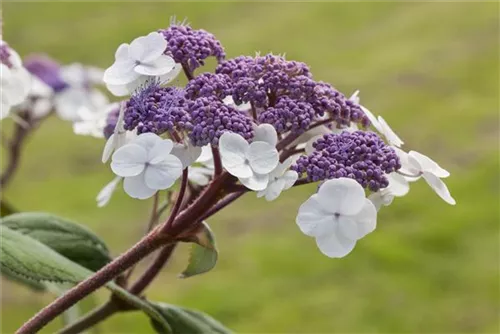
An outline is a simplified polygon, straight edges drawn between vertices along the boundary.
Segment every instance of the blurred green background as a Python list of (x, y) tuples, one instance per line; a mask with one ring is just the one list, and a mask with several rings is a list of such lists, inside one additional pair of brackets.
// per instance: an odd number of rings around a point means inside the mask
[[(313, 240), (301, 234), (293, 221), (299, 205), (316, 189), (312, 186), (293, 189), (271, 204), (250, 194), (209, 221), (217, 235), (221, 255), (217, 268), (208, 274), (184, 280), (175, 278), (186, 263), (186, 247), (182, 247), (169, 267), (146, 293), (151, 299), (184, 305), (205, 311), (240, 333), (499, 333), (499, 98), (499, 3), (117, 3), (4, 3), (4, 37), (21, 55), (43, 51), (64, 63), (78, 61), (103, 67), (111, 65), (117, 45), (169, 24), (169, 16), (186, 17), (194, 27), (209, 30), (222, 41), (229, 57), (272, 51), (309, 64), (316, 79), (328, 81), (347, 95), (360, 88), (362, 103), (375, 113), (383, 115), (404, 140), (406, 150), (415, 149), (431, 156), (452, 173), (446, 181), (458, 204), (455, 208), (444, 203), (422, 182), (413, 185), (410, 194), (380, 211), (378, 229), (359, 242), (353, 253), (341, 260), (328, 259), (317, 250)], [(99, 162), (103, 141), (73, 135), (71, 125), (52, 118), (29, 140), (20, 170), (3, 196), (24, 211), (45, 210), (82, 222), (103, 237), (117, 256), (141, 237), (150, 201), (131, 200), (120, 190), (105, 209), (96, 208), (94, 196), (113, 176), (109, 168)], [(4, 281), (2, 285), (2, 333), (10, 333), (53, 298)], [(152, 333), (145, 316), (130, 313), (111, 318), (100, 326), (100, 333)], [(57, 320), (43, 331), (50, 334), (62, 324)], [(98, 298), (104, 301), (108, 293), (99, 291)], [(3, 124), (6, 132), (12, 124)]]

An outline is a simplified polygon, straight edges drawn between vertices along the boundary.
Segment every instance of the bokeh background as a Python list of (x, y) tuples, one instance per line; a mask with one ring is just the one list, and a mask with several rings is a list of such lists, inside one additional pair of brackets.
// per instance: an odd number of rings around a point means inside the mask
[[(499, 323), (499, 67), (499, 3), (162, 3), (24, 3), (8, 2), (4, 4), (4, 37), (21, 55), (42, 51), (64, 63), (77, 61), (105, 68), (111, 64), (117, 45), (154, 30), (168, 26), (170, 16), (186, 17), (193, 27), (209, 30), (221, 40), (229, 57), (272, 51), (309, 64), (316, 79), (328, 81), (347, 95), (360, 88), (362, 104), (384, 117), (405, 141), (405, 147), (426, 153), (452, 172), (446, 181), (458, 204), (453, 208), (442, 201), (422, 182), (413, 185), (410, 194), (380, 211), (378, 229), (358, 243), (353, 253), (337, 261), (321, 255), (313, 240), (301, 234), (294, 222), (298, 207), (314, 190), (314, 185), (290, 190), (271, 204), (250, 194), (209, 221), (217, 235), (221, 255), (217, 268), (208, 274), (184, 280), (176, 278), (186, 262), (186, 247), (182, 247), (168, 267), (146, 293), (151, 299), (184, 305), (205, 311), (240, 333), (499, 333)], [(19, 209), (27, 211), (48, 211), (82, 222), (104, 238), (116, 256), (141, 237), (151, 201), (132, 200), (119, 190), (107, 207), (98, 209), (93, 198), (112, 175), (108, 167), (99, 162), (103, 141), (73, 135), (70, 124), (51, 118), (28, 142), (18, 174), (3, 195)], [(36, 294), (10, 282), (2, 281), (2, 333), (10, 333), (54, 297), (47, 294)], [(145, 316), (130, 313), (113, 317), (100, 326), (100, 333), (153, 333)], [(62, 324), (57, 320), (43, 331), (50, 334)], [(108, 293), (100, 290), (93, 302), (104, 301)], [(3, 130), (8, 132), (11, 124), (4, 122)]]

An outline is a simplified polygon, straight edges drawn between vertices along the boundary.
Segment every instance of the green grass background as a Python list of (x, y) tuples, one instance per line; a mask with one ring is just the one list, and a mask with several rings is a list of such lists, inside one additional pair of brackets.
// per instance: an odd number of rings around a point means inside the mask
[[(117, 45), (169, 24), (169, 16), (187, 17), (194, 27), (209, 30), (221, 40), (229, 57), (272, 51), (309, 64), (316, 79), (327, 80), (347, 95), (360, 88), (362, 103), (384, 117), (405, 141), (405, 147), (426, 153), (452, 172), (446, 181), (457, 202), (456, 208), (443, 203), (422, 181), (412, 186), (411, 193), (380, 212), (378, 229), (358, 243), (354, 252), (344, 259), (334, 260), (320, 254), (313, 240), (301, 234), (293, 221), (299, 205), (316, 189), (312, 186), (291, 190), (270, 204), (250, 194), (209, 221), (217, 235), (221, 255), (217, 268), (208, 274), (184, 280), (175, 278), (186, 262), (186, 247), (180, 249), (171, 265), (147, 291), (148, 298), (201, 309), (240, 333), (499, 333), (499, 99), (499, 5), (495, 3), (99, 3), (8, 3), (4, 4), (4, 36), (23, 56), (31, 52), (45, 52), (65, 63), (79, 61), (104, 67), (110, 66)], [(3, 195), (22, 211), (44, 210), (83, 222), (106, 240), (116, 256), (141, 237), (150, 202), (133, 200), (119, 191), (108, 206), (98, 210), (93, 197), (112, 176), (108, 167), (99, 163), (103, 141), (73, 135), (70, 125), (52, 118), (29, 140), (16, 178)], [(53, 298), (48, 295), (34, 295), (25, 288), (4, 281), (2, 285), (2, 333), (10, 333)], [(114, 317), (100, 326), (100, 333), (151, 333), (146, 317), (131, 313)], [(43, 331), (49, 334), (61, 325), (57, 320)], [(97, 298), (104, 301), (108, 293), (100, 291)], [(6, 122), (3, 129), (8, 132), (11, 126)]]

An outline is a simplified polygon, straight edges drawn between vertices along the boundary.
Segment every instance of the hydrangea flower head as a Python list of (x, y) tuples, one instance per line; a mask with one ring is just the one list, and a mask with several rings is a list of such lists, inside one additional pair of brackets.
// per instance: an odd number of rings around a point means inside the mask
[(313, 144), (314, 152), (308, 156), (301, 156), (292, 168), (301, 174), (306, 173), (309, 180), (316, 181), (335, 178), (350, 178), (355, 180), (364, 187), (374, 191), (388, 186), (388, 182), (385, 174), (390, 173), (402, 167), (395, 151), (384, 143), (375, 133), (371, 132), (358, 131), (352, 132), (345, 131), (340, 134), (328, 134), (319, 139)]
[(191, 117), (187, 112), (188, 103), (184, 97), (184, 91), (176, 87), (162, 87), (156, 82), (148, 82), (127, 101), (125, 109), (124, 122), (124, 129), (131, 130), (137, 129), (138, 134), (149, 132), (157, 134), (161, 134), (167, 131), (173, 130), (174, 128), (183, 130), (191, 129)]
[(169, 28), (159, 31), (167, 42), (167, 49), (165, 53), (173, 57), (176, 63), (180, 63), (186, 66), (192, 71), (205, 64), (205, 60), (209, 57), (215, 57), (220, 63), (225, 57), (224, 49), (219, 41), (210, 33), (202, 29), (198, 30), (192, 29), (189, 25), (172, 23)]

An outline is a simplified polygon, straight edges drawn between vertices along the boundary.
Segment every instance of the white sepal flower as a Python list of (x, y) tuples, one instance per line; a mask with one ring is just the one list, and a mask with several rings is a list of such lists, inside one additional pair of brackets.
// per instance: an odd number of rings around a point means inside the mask
[(173, 146), (173, 142), (168, 139), (163, 139), (155, 134), (149, 133), (145, 133), (138, 136), (131, 142), (121, 147), (113, 153), (111, 167), (114, 173), (119, 176), (124, 177), (124, 189), (127, 194), (134, 198), (145, 199), (154, 195), (159, 190), (169, 189), (181, 175), (183, 168), (182, 161), (171, 153)]
[(112, 135), (107, 140), (103, 150), (102, 158), (102, 162), (105, 163), (108, 161), (114, 151), (127, 143), (128, 139), (132, 139), (136, 135), (131, 135), (127, 139), (127, 133), (133, 134), (133, 132), (127, 132), (124, 128), (124, 107), (123, 102), (120, 107), (118, 118)]
[(197, 158), (195, 162), (199, 163), (205, 166), (205, 167), (213, 169), (214, 167), (214, 163), (212, 150), (211, 145), (206, 145), (202, 147), (201, 148), (201, 153), (199, 157)]
[(385, 137), (390, 145), (397, 147), (401, 147), (404, 143), (381, 116), (378, 116), (379, 125), (381, 130), (380, 129), (381, 134)]
[(389, 182), (388, 187), (382, 189), (370, 195), (367, 199), (371, 200), (377, 209), (378, 211), (382, 206), (389, 206), (392, 202), (395, 197), (402, 197), (406, 195), (409, 191), (409, 185), (408, 181), (405, 177), (395, 172), (389, 174), (385, 174)]
[(352, 251), (357, 241), (375, 229), (376, 225), (377, 211), (372, 202), (365, 197), (364, 189), (354, 180), (347, 178), (327, 180), (320, 188), (317, 194), (313, 195), (300, 207), (296, 222), (303, 233), (316, 239), (316, 243), (323, 254), (333, 258), (343, 257)]
[(152, 32), (146, 36), (142, 36), (135, 39), (130, 45), (125, 43), (120, 45), (115, 54), (115, 61), (104, 73), (103, 79), (109, 89), (114, 95), (121, 96), (131, 93), (149, 77), (159, 77), (162, 83), (167, 83), (174, 79), (181, 71), (181, 66), (174, 61), (172, 57), (165, 55), (164, 52), (167, 47), (167, 42), (159, 32)]
[(98, 194), (96, 198), (98, 208), (99, 207), (103, 207), (108, 204), (110, 200), (112, 195), (116, 189), (117, 186), (122, 179), (122, 177), (118, 176), (117, 176), (110, 182), (104, 186)]
[(100, 108), (100, 110), (91, 111), (85, 108), (81, 108), (78, 112), (78, 114), (80, 121), (73, 123), (73, 130), (75, 134), (79, 135), (92, 136), (98, 138), (104, 138), (104, 130), (109, 113), (110, 113), (119, 108), (119, 103), (112, 103)]
[(267, 201), (272, 201), (276, 199), (280, 195), (282, 191), (291, 188), (297, 180), (298, 176), (297, 172), (288, 169), (295, 160), (291, 157), (282, 163), (279, 163), (277, 167), (269, 174), (269, 182), (267, 186), (264, 190), (258, 191), (257, 197), (261, 197), (265, 196)]
[(454, 205), (456, 204), (456, 202), (450, 193), (445, 183), (441, 179), (449, 176), (451, 174), (449, 172), (441, 167), (434, 161), (428, 157), (418, 152), (414, 151), (410, 151), (408, 154), (408, 159), (413, 168), (419, 171), (419, 172), (428, 184), (443, 200), (449, 204)]
[[(219, 148), (223, 167), (232, 175), (237, 177), (241, 183), (251, 190), (258, 191), (263, 190), (267, 187), (269, 180), (269, 173), (279, 164), (279, 155), (276, 147), (265, 141), (254, 141), (250, 144), (241, 136), (237, 134), (229, 132), (225, 132), (219, 139)], [(266, 133), (267, 131), (263, 129), (261, 139), (272, 140), (273, 136)]]
[(172, 152), (173, 155), (179, 158), (182, 163), (184, 169), (187, 168), (197, 160), (200, 156), (202, 151), (201, 147), (194, 146), (187, 140), (182, 143), (175, 143)]
[(104, 71), (101, 69), (96, 67), (88, 66), (78, 63), (73, 63), (68, 65), (61, 67), (60, 71), (60, 75), (64, 82), (66, 82), (69, 86), (74, 87), (88, 87), (92, 85), (103, 85), (103, 77)]

